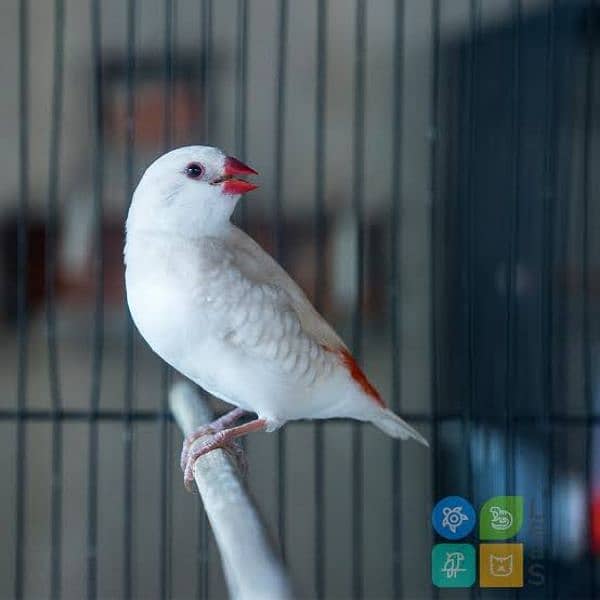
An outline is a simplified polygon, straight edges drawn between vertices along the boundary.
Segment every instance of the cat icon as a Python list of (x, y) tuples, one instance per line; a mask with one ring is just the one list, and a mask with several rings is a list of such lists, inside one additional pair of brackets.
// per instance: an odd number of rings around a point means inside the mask
[(523, 543), (489, 544), (482, 543), (479, 548), (480, 550), (480, 577), (479, 579), (481, 588), (516, 588), (524, 586), (524, 566)]
[(490, 561), (489, 566), (490, 574), (495, 577), (509, 577), (513, 571), (513, 555), (511, 554), (504, 556), (497, 556), (491, 553), (489, 556)]

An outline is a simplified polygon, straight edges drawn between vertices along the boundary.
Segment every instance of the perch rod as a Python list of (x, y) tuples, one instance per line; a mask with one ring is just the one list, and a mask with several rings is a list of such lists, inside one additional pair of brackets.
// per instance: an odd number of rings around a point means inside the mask
[[(226, 452), (217, 448), (196, 461), (194, 471), (195, 481), (202, 500), (220, 552), (225, 576), (231, 597), (237, 599), (270, 599), (285, 600), (293, 597), (288, 577), (278, 556), (272, 547), (264, 526), (240, 476)], [(187, 382), (181, 381), (174, 384), (170, 393), (170, 407), (175, 419), (185, 436), (212, 419), (212, 414), (199, 390)]]

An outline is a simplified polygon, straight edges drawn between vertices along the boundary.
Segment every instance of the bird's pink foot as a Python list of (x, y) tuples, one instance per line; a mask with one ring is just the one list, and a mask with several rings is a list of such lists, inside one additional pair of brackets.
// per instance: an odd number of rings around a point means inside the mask
[(236, 438), (251, 432), (264, 430), (268, 423), (263, 419), (256, 419), (245, 424), (227, 429), (222, 429), (213, 433), (198, 447), (193, 449), (188, 453), (184, 470), (184, 484), (188, 491), (193, 491), (194, 477), (194, 466), (197, 460), (202, 456), (217, 448), (221, 448), (229, 452), (238, 461), (238, 465), (245, 466), (245, 460), (242, 453), (241, 447), (235, 442)]
[(247, 472), (247, 463), (245, 455), (239, 440), (231, 440), (227, 442), (220, 442), (217, 436), (218, 432), (206, 438), (204, 442), (200, 444), (189, 453), (186, 464), (184, 466), (184, 485), (188, 492), (194, 492), (195, 488), (194, 479), (194, 466), (197, 459), (215, 449), (219, 448), (227, 452), (234, 462), (239, 472), (243, 475)]
[(247, 412), (239, 408), (236, 408), (210, 423), (199, 428), (184, 439), (180, 460), (181, 471), (185, 471), (188, 460), (191, 445), (199, 438), (213, 434), (223, 430), (229, 427), (239, 420)]

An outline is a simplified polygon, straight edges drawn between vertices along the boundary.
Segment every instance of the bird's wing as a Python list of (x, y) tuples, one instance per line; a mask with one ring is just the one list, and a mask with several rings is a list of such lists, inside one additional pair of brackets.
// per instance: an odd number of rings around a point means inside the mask
[(305, 334), (327, 349), (335, 351), (347, 351), (347, 347), (335, 331), (312, 305), (302, 290), (280, 265), (251, 238), (238, 228), (232, 227), (229, 247), (233, 251), (235, 265), (246, 278), (255, 283), (269, 284), (283, 291), (289, 300), (290, 306), (297, 316)]
[[(232, 227), (228, 244), (233, 256), (233, 265), (238, 269), (241, 276), (256, 287), (262, 302), (265, 303), (265, 296), (270, 296), (277, 306), (275, 311), (277, 315), (269, 326), (257, 334), (264, 342), (265, 338), (278, 338), (277, 331), (283, 329), (290, 333), (291, 345), (285, 345), (288, 360), (302, 365), (299, 370), (304, 371), (304, 356), (314, 354), (313, 363), (323, 363), (323, 350), (326, 354), (335, 353), (338, 363), (342, 365), (367, 396), (380, 405), (385, 406), (380, 395), (364, 374), (340, 337), (312, 305), (304, 293), (279, 264), (252, 239), (236, 227)], [(274, 343), (277, 350), (273, 347), (273, 339), (269, 340), (262, 348), (273, 348), (270, 353), (281, 350), (281, 338)], [(238, 343), (245, 344), (245, 335), (240, 331)], [(268, 295), (259, 289), (267, 286), (273, 293)]]

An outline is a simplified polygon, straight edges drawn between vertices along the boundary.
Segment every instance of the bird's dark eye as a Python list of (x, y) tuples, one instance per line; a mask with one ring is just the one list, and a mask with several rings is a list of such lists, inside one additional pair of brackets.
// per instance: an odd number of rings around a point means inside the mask
[(192, 179), (197, 179), (203, 175), (203, 169), (201, 165), (197, 163), (191, 163), (186, 166), (185, 171), (186, 176)]

